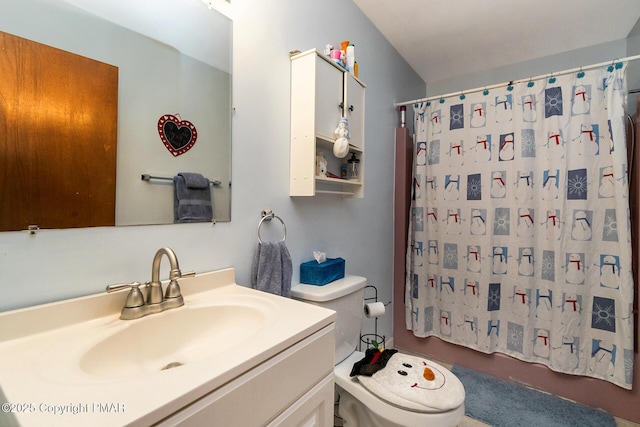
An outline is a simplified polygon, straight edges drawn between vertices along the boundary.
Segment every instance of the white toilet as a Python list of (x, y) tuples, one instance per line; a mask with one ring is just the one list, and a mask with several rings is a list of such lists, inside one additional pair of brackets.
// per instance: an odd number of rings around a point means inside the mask
[[(464, 392), (459, 396), (453, 396), (454, 407), (444, 410), (429, 408), (416, 409), (415, 407), (408, 409), (402, 405), (373, 393), (360, 382), (357, 377), (349, 377), (354, 363), (364, 358), (365, 354), (356, 351), (360, 338), (360, 333), (364, 309), (364, 289), (366, 285), (366, 279), (358, 276), (347, 276), (342, 279), (320, 286), (302, 284), (292, 287), (293, 298), (334, 310), (337, 314), (335, 329), (336, 338), (335, 367), (334, 371), (337, 397), (339, 395), (339, 414), (344, 421), (344, 427), (410, 427), (437, 426), (450, 427), (457, 426), (464, 417)], [(452, 373), (442, 366), (429, 362), (437, 371), (444, 372), (451, 382), (457, 382), (462, 386)], [(447, 391), (438, 391), (439, 394)]]

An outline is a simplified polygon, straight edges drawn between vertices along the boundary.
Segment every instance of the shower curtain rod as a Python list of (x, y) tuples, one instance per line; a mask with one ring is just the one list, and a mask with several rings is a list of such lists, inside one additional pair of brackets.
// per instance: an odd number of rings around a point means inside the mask
[(417, 103), (447, 98), (453, 96), (473, 93), (502, 87), (518, 83), (527, 82), (544, 78), (563, 75), (582, 71), (622, 62), (628, 62), (640, 59), (640, 55), (636, 55), (610, 61), (609, 61), (557, 72), (531, 77), (527, 79), (523, 79), (486, 86), (480, 87), (474, 89), (458, 91), (436, 96), (427, 97), (409, 101), (401, 102), (394, 102), (394, 106), (397, 107), (409, 105)]

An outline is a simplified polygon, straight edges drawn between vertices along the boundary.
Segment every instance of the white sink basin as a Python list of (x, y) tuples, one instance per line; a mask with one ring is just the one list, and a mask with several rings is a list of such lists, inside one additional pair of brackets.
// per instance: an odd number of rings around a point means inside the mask
[(88, 374), (112, 379), (127, 378), (181, 366), (191, 362), (198, 361), (247, 342), (265, 327), (270, 308), (267, 304), (258, 305), (226, 304), (192, 308), (186, 306), (132, 321), (125, 321), (125, 328), (111, 335), (93, 346), (79, 359), (79, 367)]
[[(82, 426), (153, 425), (285, 350), (334, 321), (336, 315), (328, 310), (236, 285), (233, 268), (198, 275), (181, 283), (185, 306), (133, 320), (118, 319), (127, 292), (97, 294), (13, 311), (0, 313), (0, 388), (9, 402), (37, 402), (34, 410), (15, 413), (16, 424), (26, 427), (46, 425)], [(105, 414), (96, 403), (116, 410)]]

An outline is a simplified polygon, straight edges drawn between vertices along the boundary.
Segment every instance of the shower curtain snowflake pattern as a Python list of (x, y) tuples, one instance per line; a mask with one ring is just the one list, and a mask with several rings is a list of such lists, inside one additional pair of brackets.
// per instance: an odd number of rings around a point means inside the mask
[(415, 143), (414, 188), (407, 264), (406, 309), (407, 327), (418, 337), (434, 336), (487, 353), (500, 352), (525, 361), (544, 364), (555, 371), (604, 379), (624, 388), (631, 389), (633, 350), (633, 292), (625, 130), (625, 64), (606, 68), (523, 83), (498, 89), (453, 97), (415, 105)]

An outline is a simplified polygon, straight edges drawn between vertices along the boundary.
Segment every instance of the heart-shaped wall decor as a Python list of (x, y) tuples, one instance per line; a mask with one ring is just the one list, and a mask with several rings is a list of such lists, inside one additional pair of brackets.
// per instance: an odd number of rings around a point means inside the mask
[(195, 126), (190, 122), (186, 120), (182, 120), (179, 115), (166, 114), (160, 117), (158, 121), (158, 133), (164, 145), (174, 157), (183, 154), (192, 148), (197, 139), (197, 132)]

